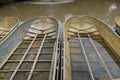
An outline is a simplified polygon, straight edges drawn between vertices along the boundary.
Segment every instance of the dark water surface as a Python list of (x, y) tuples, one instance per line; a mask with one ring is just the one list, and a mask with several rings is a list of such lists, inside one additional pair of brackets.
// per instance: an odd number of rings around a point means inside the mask
[(71, 16), (78, 15), (87, 15), (96, 17), (104, 21), (108, 24), (112, 26), (113, 24), (114, 26), (114, 19), (115, 17), (120, 15), (120, 0), (75, 0), (74, 2), (63, 4), (56, 4), (52, 5), (48, 4), (44, 5), (40, 4), (30, 4), (26, 2), (18, 3), (14, 3), (1, 7), (0, 8), (0, 17), (12, 16), (17, 17), (21, 20), (19, 21), (23, 21), (30, 18), (38, 16), (52, 16), (61, 21), (64, 22), (66, 19), (67, 18)]

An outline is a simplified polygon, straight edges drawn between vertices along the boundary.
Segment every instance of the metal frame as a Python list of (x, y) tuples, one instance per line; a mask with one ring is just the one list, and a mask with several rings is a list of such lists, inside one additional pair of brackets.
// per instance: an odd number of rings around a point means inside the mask
[[(34, 71), (37, 72), (45, 71), (50, 72), (48, 75), (49, 80), (55, 80), (56, 78), (56, 71), (57, 67), (58, 53), (58, 45), (59, 35), (58, 35), (59, 33), (57, 29), (58, 25), (58, 23), (54, 23), (56, 22), (54, 18), (48, 17), (46, 18), (52, 18), (50, 19), (54, 22), (52, 23), (49, 24), (56, 24), (52, 27), (49, 27), (48, 25), (48, 29), (42, 30), (42, 32), (41, 34), (41, 30), (38, 29), (30, 26), (24, 29), (25, 34), (21, 36), (22, 40), (18, 42), (20, 42), (18, 46), (17, 45), (15, 49), (14, 47), (14, 49), (4, 62), (5, 63), (2, 63), (0, 72), (3, 73), (5, 72), (9, 74), (10, 71), (11, 75), (9, 78), (11, 78), (8, 80), (13, 80), (19, 76), (16, 76), (18, 72), (25, 72), (23, 71), (27, 72), (27, 80), (31, 80)], [(37, 61), (38, 62), (42, 62), (46, 65), (47, 64), (47, 65), (51, 64), (50, 69), (49, 71), (48, 69), (42, 70), (35, 70), (35, 66), (37, 65)], [(47, 53), (51, 55), (52, 57), (52, 59), (48, 60), (44, 58), (46, 60), (41, 60), (42, 58), (39, 60), (38, 59), (42, 53), (47, 56), (50, 56), (45, 54)], [(49, 40), (53, 40), (53, 42), (51, 42), (55, 45), (53, 47), (49, 46), (43, 46), (44, 43), (47, 42), (49, 43)], [(29, 69), (25, 68), (24, 70), (24, 66), (28, 65), (25, 63), (23, 64), (23, 62), (32, 62), (30, 65), (32, 66)], [(10, 66), (9, 68), (8, 66), (9, 70), (6, 70), (6, 68), (2, 69), (2, 67), (7, 66), (6, 63), (11, 63), (9, 64), (13, 63), (11, 62), (16, 63)], [(32, 46), (34, 42), (35, 42), (40, 40), (36, 40), (38, 39), (41, 38), (40, 41), (40, 46)], [(50, 52), (43, 52), (41, 53), (42, 48), (47, 49), (51, 48), (50, 49)], [(37, 53), (31, 52), (28, 51), (32, 51), (30, 50), (34, 48), (38, 50), (35, 52)], [(30, 40), (27, 44), (22, 43), (23, 40)], [(36, 32), (29, 31), (29, 29), (35, 30), (40, 31), (36, 33)], [(35, 18), (30, 21), (27, 21), (32, 23), (29, 25), (35, 24), (32, 22), (30, 22), (36, 19), (37, 19), (39, 18)], [(39, 33), (41, 35), (42, 33), (43, 36), (42, 37), (38, 37)], [(19, 50), (19, 49), (21, 50), (19, 54), (19, 51), (17, 52), (15, 52), (15, 50)], [(11, 66), (16, 66), (14, 67), (16, 68), (11, 70), (12, 67)], [(23, 27), (24, 24), (20, 26), (20, 28)], [(44, 62), (50, 62), (49, 64), (45, 63)], [(16, 58), (15, 59), (12, 57), (16, 56)], [(30, 33), (29, 35), (25, 35), (28, 33)], [(29, 59), (26, 59), (27, 55)], [(38, 65), (38, 67), (43, 65), (39, 65), (40, 63)], [(23, 52), (24, 50), (24, 53), (21, 53), (21, 51)], [(23, 69), (21, 68), (22, 66), (23, 65)], [(35, 57), (34, 59), (31, 57)], [(28, 41), (24, 42), (26, 43)], [(16, 65), (17, 62), (18, 65)], [(6, 79), (6, 77), (3, 78)], [(20, 61), (19, 59), (20, 56)], [(42, 18), (44, 18), (43, 16)], [(49, 53), (53, 53), (51, 54)], [(17, 33), (17, 30), (16, 31)], [(31, 34), (33, 35), (30, 35)], [(48, 41), (45, 41), (46, 40)], [(28, 55), (29, 54), (31, 55)]]
[(10, 80), (14, 80), (12, 79), (16, 76), (15, 75), (17, 72), (23, 61), (28, 53), (28, 52), (30, 49), (37, 36), (38, 35), (36, 35), (29, 46), (24, 55), (20, 61), (18, 65), (12, 75), (10, 79)]
[(28, 77), (27, 80), (30, 80), (32, 76), (34, 68), (35, 68), (38, 58), (40, 54), (42, 48), (47, 35), (46, 33), (45, 35), (39, 49), (39, 51), (38, 51), (35, 59), (33, 65), (31, 69)]
[[(58, 57), (58, 53), (59, 55), (58, 50), (59, 38), (59, 30), (58, 32), (58, 36), (57, 34), (56, 42), (54, 46), (53, 59), (55, 61), (52, 61), (51, 70), (52, 73), (52, 66), (54, 66), (53, 71), (53, 75), (52, 80), (55, 80), (56, 76), (56, 70), (58, 66), (57, 65), (58, 59), (57, 61)], [(49, 80), (51, 80), (51, 77), (49, 77)], [(50, 76), (52, 74), (51, 72)], [(56, 45), (56, 46), (55, 47), (55, 45)]]
[(100, 54), (94, 43), (89, 34), (86, 35), (89, 37), (90, 41), (92, 44), (98, 55), (104, 66), (111, 80), (112, 80), (112, 77), (108, 69), (103, 60), (103, 59)]
[(78, 32), (78, 36), (82, 49), (82, 50), (84, 54), (85, 58), (87, 62), (87, 63), (90, 73), (92, 80), (94, 80), (93, 74), (91, 68), (91, 67), (88, 60), (84, 47), (82, 41), (80, 37), (80, 34)]
[[(87, 63), (88, 68), (91, 76), (92, 80), (94, 80), (94, 76), (90, 65), (89, 61), (92, 61), (90, 60), (88, 61), (87, 55), (82, 41), (80, 35), (80, 33), (77, 34), (76, 32), (77, 36), (78, 34), (79, 41), (81, 45), (81, 47), (85, 57), (85, 60)], [(110, 79), (111, 80), (112, 80), (112, 76), (107, 67), (103, 60), (103, 59), (100, 54), (95, 45), (93, 41), (88, 33), (85, 33), (88, 37), (90, 41), (93, 46), (93, 47), (97, 53), (98, 57), (99, 57), (101, 62), (103, 63), (104, 67), (107, 72)], [(98, 60), (97, 60), (95, 61), (100, 61)], [(74, 47), (73, 46), (73, 48), (74, 48)]]

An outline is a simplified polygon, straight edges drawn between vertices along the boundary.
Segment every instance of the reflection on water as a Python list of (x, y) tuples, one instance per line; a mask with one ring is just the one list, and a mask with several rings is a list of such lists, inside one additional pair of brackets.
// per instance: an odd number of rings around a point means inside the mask
[(80, 14), (85, 15), (94, 16), (103, 20), (111, 25), (115, 24), (114, 23), (114, 18), (119, 15), (120, 11), (120, 1), (118, 0), (76, 0), (73, 2), (64, 4), (50, 5), (40, 5), (30, 4), (25, 2), (21, 3), (15, 3), (8, 5), (5, 6), (0, 8), (0, 17), (10, 16), (14, 16), (19, 18), (22, 21), (26, 20), (26, 19), (38, 16), (51, 16), (51, 15), (57, 18), (57, 19), (62, 21), (63, 22), (64, 22), (66, 17), (64, 16), (75, 15), (82, 15)]
[(117, 8), (117, 7), (116, 3), (113, 3), (109, 5), (108, 8), (107, 13), (106, 11), (106, 16), (104, 20), (108, 22), (109, 22), (110, 17), (111, 19), (110, 15), (112, 15), (112, 14)]
[(116, 9), (117, 9), (117, 7), (116, 3), (112, 3), (109, 7), (109, 10), (110, 12)]

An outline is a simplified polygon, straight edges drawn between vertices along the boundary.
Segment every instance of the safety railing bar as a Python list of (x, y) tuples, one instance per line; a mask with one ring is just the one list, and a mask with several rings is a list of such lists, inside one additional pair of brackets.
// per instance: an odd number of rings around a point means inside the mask
[[(47, 71), (51, 71), (48, 69), (36, 69), (33, 71), (40, 71), (38, 72)], [(17, 71), (29, 71), (30, 73), (30, 70), (26, 69), (28, 70), (24, 69), (20, 69)]]
[(78, 36), (82, 49), (83, 52), (86, 60), (87, 61), (88, 69), (89, 69), (92, 80), (94, 80), (94, 77), (89, 63), (86, 53), (84, 48), (83, 43), (80, 37), (80, 34), (78, 32)]
[(33, 31), (35, 32), (27, 31), (26, 30), (26, 35), (35, 35), (40, 33)]
[[(99, 62), (101, 60), (88, 60), (92, 62), (98, 61)], [(71, 61), (74, 62), (79, 62), (79, 60), (74, 60)], [(112, 60), (103, 60), (106, 61), (114, 61)], [(87, 61), (85, 60), (80, 60), (81, 61)], [(118, 62), (119, 62), (119, 61), (118, 60)]]
[[(51, 62), (53, 60), (36, 60), (39, 62)], [(17, 62), (22, 61), (20, 60), (8, 60), (5, 62)], [(33, 60), (23, 60), (25, 62), (31, 62), (35, 60)]]
[[(54, 46), (53, 58), (52, 59), (53, 59), (53, 61), (51, 66), (51, 72), (49, 77), (49, 80), (55, 80), (55, 76), (56, 76), (56, 64), (57, 64), (58, 37), (57, 37), (57, 40)], [(53, 71), (52, 71), (52, 67), (55, 67), (53, 68)], [(53, 74), (53, 77), (51, 76)], [(55, 46), (55, 45), (57, 45)], [(52, 72), (54, 72), (52, 73)], [(56, 47), (57, 46), (57, 47)]]
[(102, 55), (101, 57), (100, 53), (96, 47), (94, 43), (89, 34), (87, 34), (92, 44), (98, 55), (104, 66), (111, 80), (112, 80), (112, 76), (109, 71), (104, 61), (103, 60)]
[[(66, 61), (65, 53), (66, 55), (64, 48), (65, 50), (65, 42), (63, 39), (62, 45), (62, 50), (61, 48), (63, 55), (62, 59), (63, 57), (63, 68), (62, 66), (63, 72), (63, 80), (66, 80), (66, 68), (65, 59)], [(64, 39), (65, 37), (62, 38)]]
[(7, 60), (6, 63), (9, 62), (19, 62), (21, 60)]
[[(56, 72), (56, 80), (58, 80), (59, 79), (59, 68), (61, 67), (59, 66), (59, 61), (60, 61), (60, 53), (57, 53), (58, 55), (57, 55), (57, 63), (58, 63), (58, 65), (55, 66), (58, 66), (56, 68), (57, 69), (57, 72)], [(60, 48), (57, 49), (60, 51)], [(59, 45), (58, 46), (60, 47)], [(59, 44), (59, 43), (58, 43)]]
[(35, 67), (38, 59), (41, 51), (42, 49), (42, 47), (46, 38), (47, 34), (45, 34), (41, 44), (36, 56), (33, 64), (28, 77), (27, 80), (30, 80), (31, 78)]
[(90, 34), (97, 32), (98, 32), (96, 29), (95, 31), (87, 32)]
[(58, 31), (56, 43), (57, 48), (56, 49), (55, 54), (54, 52), (55, 56), (54, 62), (55, 60), (54, 65), (53, 76), (52, 80), (55, 80), (55, 75), (56, 77), (55, 73), (56, 75), (56, 70), (57, 58), (58, 52), (57, 54), (58, 50), (58, 46), (59, 34), (61, 32)]
[(37, 60), (37, 62), (51, 62), (53, 60)]
[(43, 30), (40, 30), (36, 28), (32, 27), (29, 27), (32, 29), (43, 32)]
[(54, 36), (55, 35), (56, 37), (56, 32), (52, 33), (50, 33), (49, 32), (48, 37), (53, 35)]
[(26, 56), (31, 47), (37, 36), (38, 35), (35, 35), (31, 43), (23, 56), (16, 68), (11, 76), (9, 80), (13, 80), (18, 70)]
[[(45, 69), (41, 70), (43, 69), (36, 69), (33, 71), (37, 72), (35, 71), (42, 72), (50, 72), (50, 70), (49, 69), (43, 70)], [(29, 69), (29, 71), (30, 71), (30, 70)]]
[(73, 60), (70, 62), (88, 62), (85, 60)]
[(41, 54), (48, 54), (53, 53), (51, 51), (49, 52), (41, 52)]
[(74, 29), (78, 31), (79, 31), (79, 29), (72, 26), (69, 27), (73, 29)]
[(49, 34), (56, 32), (56, 30), (52, 31), (46, 33)]
[[(57, 54), (58, 50), (57, 52), (58, 48), (58, 44), (59, 36), (59, 30), (58, 32), (55, 44), (54, 43), (54, 48), (52, 60), (54, 60), (52, 62), (50, 71), (51, 71), (49, 76), (49, 80), (55, 80), (56, 73), (56, 69), (57, 59)], [(52, 68), (53, 66), (53, 70)], [(57, 47), (56, 48), (56, 46), (57, 46)], [(53, 76), (52, 77), (52, 75), (53, 75)]]
[(13, 72), (15, 70), (0, 70), (0, 74), (2, 72)]
[[(44, 23), (40, 21), (39, 22), (35, 22), (32, 24)], [(46, 23), (52, 24), (54, 23), (48, 22), (43, 21)]]
[[(16, 48), (18, 49), (25, 49), (29, 47), (27, 46), (23, 46), (21, 47)], [(33, 48), (40, 48), (37, 46), (35, 46), (31, 48), (35, 49)]]
[(58, 63), (57, 68), (58, 66), (57, 71), (57, 80), (59, 80), (59, 79), (60, 75), (59, 77), (61, 70), (61, 64), (60, 66), (61, 62), (61, 58), (60, 47), (60, 42), (58, 42), (58, 57), (57, 55), (58, 59)]
[[(37, 69), (33, 71), (40, 72), (50, 72), (50, 70), (48, 69), (44, 70), (40, 69)], [(18, 72), (30, 72), (30, 70), (23, 69), (19, 69)], [(14, 70), (1, 70), (0, 73), (3, 72), (14, 72)]]
[(8, 58), (7, 56), (4, 61), (0, 64), (0, 70), (2, 67), (7, 61), (11, 56), (16, 49), (22, 42), (20, 42), (16, 47), (16, 48), (12, 50), (12, 51), (8, 56), (7, 54)]
[(19, 47), (16, 49), (25, 49), (29, 47), (26, 46), (22, 46), (24, 47)]
[[(38, 72), (50, 72), (50, 70), (46, 69), (47, 70), (37, 69), (33, 71)], [(30, 70), (25, 70), (27, 69), (23, 70), (22, 69), (17, 71), (22, 72), (30, 72)]]
[(28, 31), (25, 32), (28, 33), (35, 35), (33, 34), (37, 34), (39, 33)]
[(51, 29), (55, 28), (55, 26), (51, 27), (45, 30), (46, 31), (50, 30)]
[(52, 34), (48, 34), (48, 37), (56, 36), (56, 33)]
[(52, 78), (52, 69), (54, 65), (54, 59), (55, 55), (54, 57), (55, 53), (54, 53), (56, 49), (56, 41), (55, 41), (53, 50), (52, 54), (53, 53), (52, 57), (52, 61), (50, 69), (49, 80), (53, 79)]
[(15, 55), (24, 55), (24, 53), (12, 53)]
[(34, 38), (35, 35), (32, 36), (27, 34), (24, 36), (27, 37)]
[(67, 31), (71, 33), (77, 34), (77, 33), (70, 30)]
[(64, 53), (63, 55), (64, 51), (62, 50), (63, 46), (63, 41), (61, 39), (59, 44), (60, 46), (59, 45), (60, 51), (60, 61), (61, 59), (60, 64), (61, 64), (60, 67), (60, 72), (59, 76), (60, 74), (60, 79), (58, 80), (64, 80), (63, 77), (64, 73), (63, 75), (64, 68), (63, 70), (64, 66), (64, 60), (63, 62), (64, 56), (63, 58)]
[(60, 45), (61, 43), (61, 50), (60, 48), (61, 52), (61, 71), (60, 76), (61, 74), (61, 79), (59, 80), (64, 80), (65, 79), (64, 76), (65, 72), (64, 74), (64, 68), (65, 70), (64, 65), (64, 49), (62, 49), (63, 47), (63, 42), (62, 39)]
[(84, 31), (88, 32), (85, 30), (88, 30), (96, 27), (90, 27), (86, 29), (79, 29), (72, 26), (69, 27), (77, 30), (80, 31)]

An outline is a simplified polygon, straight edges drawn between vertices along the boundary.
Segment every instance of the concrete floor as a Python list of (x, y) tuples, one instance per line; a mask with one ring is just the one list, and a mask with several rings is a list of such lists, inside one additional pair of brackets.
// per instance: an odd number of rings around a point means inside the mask
[(52, 5), (48, 4), (44, 5), (40, 4), (30, 4), (26, 2), (18, 3), (14, 3), (1, 7), (0, 8), (0, 18), (8, 16), (12, 16), (17, 17), (21, 20), (19, 21), (23, 21), (30, 18), (38, 16), (52, 16), (56, 18), (58, 20), (62, 22), (64, 22), (68, 17), (76, 15), (84, 15), (93, 16), (98, 18), (104, 21), (109, 25), (114, 26), (115, 22), (114, 24), (114, 19), (115, 17), (120, 15), (120, 0), (74, 0), (74, 2), (63, 4), (56, 4)]

